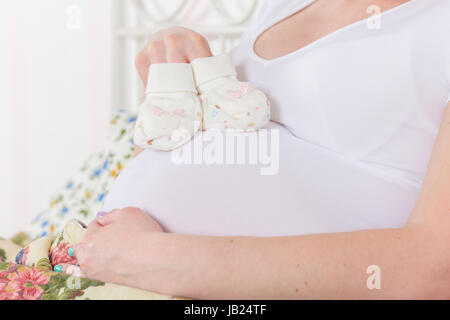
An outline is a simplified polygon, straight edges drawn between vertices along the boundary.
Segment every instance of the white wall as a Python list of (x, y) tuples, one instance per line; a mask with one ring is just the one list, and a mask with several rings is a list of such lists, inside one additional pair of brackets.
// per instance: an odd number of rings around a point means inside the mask
[(65, 183), (65, 178), (79, 166), (84, 158), (103, 143), (109, 115), (109, 36), (109, 0), (1, 0), (0, 5), (0, 152), (0, 236), (10, 236), (24, 226), (38, 211), (47, 206), (50, 195)]
[(142, 97), (143, 88), (141, 82), (134, 69), (134, 58), (154, 32), (166, 27), (175, 26), (182, 26), (193, 29), (207, 37), (214, 55), (232, 49), (237, 43), (241, 35), (247, 28), (253, 16), (265, 0), (135, 0), (131, 1), (119, 0), (111, 0), (114, 9), (114, 25), (116, 37), (113, 44), (114, 62), (112, 67), (115, 75), (112, 85), (112, 108), (117, 110), (125, 107), (135, 111)]
[[(134, 58), (153, 31), (169, 25), (183, 25), (194, 28), (208, 36), (214, 52), (218, 52), (235, 43), (248, 21), (241, 19), (253, 10), (253, 4), (262, 2), (257, 0), (222, 0), (222, 8), (218, 0), (146, 0), (145, 5), (150, 16), (132, 4), (132, 0), (0, 0), (0, 198), (0, 237), (10, 236), (21, 229), (41, 210), (47, 207), (50, 196), (62, 186), (70, 174), (74, 172), (89, 153), (100, 148), (104, 141), (110, 110), (121, 108), (133, 109), (141, 97), (142, 89), (134, 67)], [(186, 5), (173, 20), (162, 22), (164, 15), (159, 7), (170, 13), (182, 1), (186, 1)], [(151, 15), (159, 21), (152, 21)]]

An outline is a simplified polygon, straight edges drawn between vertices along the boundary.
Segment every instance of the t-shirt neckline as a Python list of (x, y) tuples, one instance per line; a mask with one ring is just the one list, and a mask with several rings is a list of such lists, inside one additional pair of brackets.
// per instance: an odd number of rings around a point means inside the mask
[[(367, 18), (362, 19), (337, 29), (314, 41), (302, 47), (284, 55), (271, 59), (265, 59), (256, 54), (254, 47), (256, 41), (261, 34), (280, 22), (294, 14), (306, 8), (317, 0), (305, 0), (287, 12), (272, 20), (270, 23), (260, 26), (250, 40), (250, 48), (249, 46), (250, 56), (256, 61), (266, 65), (278, 62), (288, 58), (294, 55), (302, 53), (311, 49), (318, 45), (335, 36), (348, 30), (367, 22)], [(391, 14), (396, 11), (408, 6), (418, 1), (419, 0), (409, 0), (409, 1), (387, 10), (380, 13), (380, 17)]]

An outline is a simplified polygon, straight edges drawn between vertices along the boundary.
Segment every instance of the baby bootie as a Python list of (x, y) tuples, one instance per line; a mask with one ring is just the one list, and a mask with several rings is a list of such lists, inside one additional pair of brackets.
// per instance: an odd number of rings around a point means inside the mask
[(221, 130), (228, 129), (236, 131), (252, 131), (263, 127), (270, 121), (270, 104), (264, 93), (257, 89), (248, 82), (239, 82), (236, 77), (237, 73), (228, 53), (213, 57), (194, 59), (191, 63), (197, 88), (203, 108), (203, 130), (216, 129)]
[(134, 136), (134, 143), (141, 148), (147, 148), (166, 151), (174, 149), (189, 141), (201, 127), (202, 123), (202, 109), (195, 86), (191, 65), (186, 63), (164, 63), (160, 64), (151, 64), (149, 69), (148, 82), (146, 93), (146, 99), (139, 107)]

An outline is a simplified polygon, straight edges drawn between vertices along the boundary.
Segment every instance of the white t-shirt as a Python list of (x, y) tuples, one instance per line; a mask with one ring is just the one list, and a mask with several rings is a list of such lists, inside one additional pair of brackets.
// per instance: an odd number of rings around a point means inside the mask
[(146, 150), (130, 163), (117, 179), (105, 201), (104, 210), (132, 206), (140, 207), (158, 220), (167, 231), (194, 234), (271, 236), (348, 231), (366, 229), (400, 227), (405, 223), (417, 199), (450, 90), (450, 0), (413, 0), (381, 14), (379, 28), (368, 27), (366, 19), (342, 28), (288, 55), (268, 61), (257, 56), (253, 49), (254, 40), (267, 28), (305, 7), (315, 0), (269, 0), (232, 55), (241, 79), (254, 83), (270, 97), (272, 104), (272, 123), (269, 129), (278, 129), (279, 138), (278, 165), (274, 175), (261, 175), (260, 166), (252, 164), (236, 165), (210, 164), (174, 164), (169, 153)]

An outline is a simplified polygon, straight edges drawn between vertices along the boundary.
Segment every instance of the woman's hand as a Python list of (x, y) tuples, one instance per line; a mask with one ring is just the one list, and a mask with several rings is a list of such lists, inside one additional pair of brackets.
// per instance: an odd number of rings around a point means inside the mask
[[(135, 60), (136, 67), (145, 89), (147, 86), (147, 81), (150, 63), (189, 63), (196, 58), (212, 56), (208, 41), (200, 34), (189, 29), (181, 27), (170, 27), (162, 30), (154, 34), (142, 50), (137, 56)], [(136, 146), (134, 156), (136, 156), (144, 150)]]
[(103, 215), (98, 215), (97, 219), (91, 222), (84, 237), (83, 242), (74, 246), (74, 254), (79, 263), (83, 276), (88, 278), (132, 286), (138, 286), (140, 278), (146, 273), (145, 267), (142, 261), (146, 253), (146, 246), (150, 245), (151, 234), (162, 233), (162, 229), (158, 223), (145, 212), (137, 208), (130, 207), (125, 209), (114, 210)]
[(145, 88), (147, 85), (147, 80), (150, 63), (166, 63), (170, 62), (177, 63), (188, 63), (197, 58), (204, 57), (208, 57), (212, 55), (208, 42), (203, 36), (189, 29), (178, 27), (173, 27), (164, 29), (154, 34), (142, 51), (136, 56), (136, 67)]

